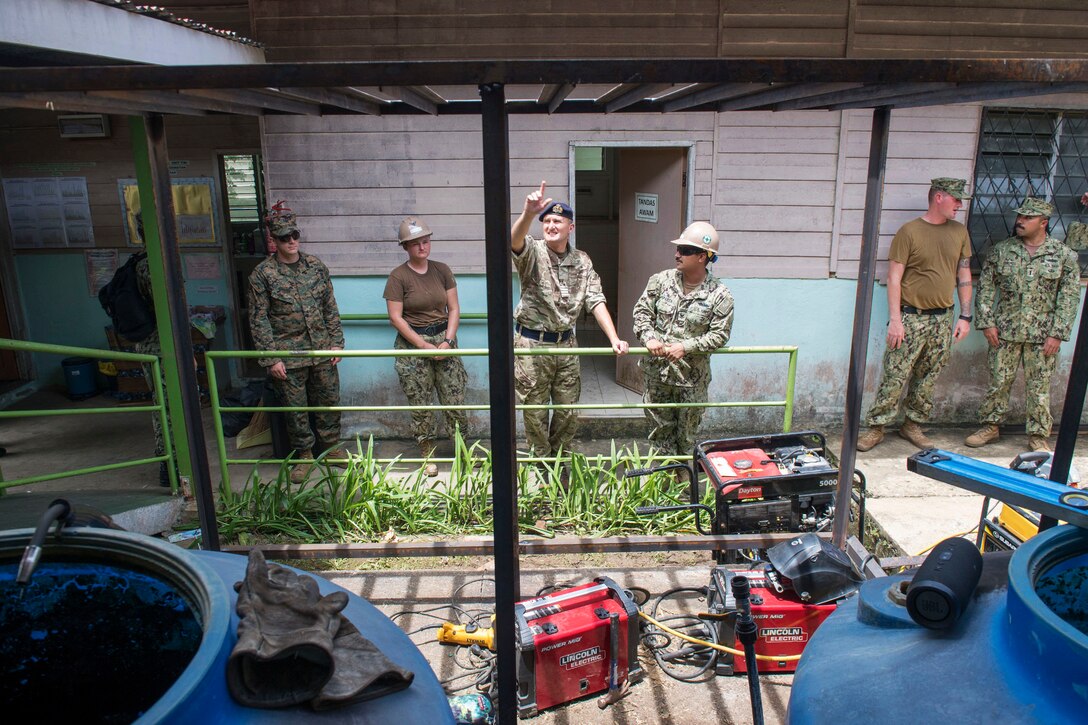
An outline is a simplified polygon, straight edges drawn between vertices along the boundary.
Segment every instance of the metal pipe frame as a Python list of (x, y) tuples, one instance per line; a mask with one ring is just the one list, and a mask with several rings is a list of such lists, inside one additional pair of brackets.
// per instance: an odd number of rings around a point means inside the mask
[(482, 128), (485, 226), (485, 258), (487, 274), (489, 366), (489, 393), (491, 406), (493, 519), (495, 580), (501, 585), (496, 587), (497, 716), (500, 721), (514, 723), (517, 717), (517, 662), (515, 605), (520, 598), (520, 565), (517, 539), (518, 529), (515, 447), (514, 372), (512, 282), (510, 272), (509, 130), (505, 104), (505, 87), (500, 83), (480, 84)]
[(875, 109), (873, 115), (862, 234), (862, 246), (859, 265), (851, 349), (846, 395), (840, 464), (833, 529), (833, 544), (841, 549), (845, 546), (849, 521), (849, 509), (855, 464), (871, 319), (884, 180), (888, 149), (891, 109), (885, 106)]
[[(190, 321), (181, 268), (180, 249), (178, 243), (163, 116), (151, 113), (145, 120), (151, 179), (155, 194), (155, 207), (162, 249), (161, 266), (173, 336), (174, 360), (187, 362), (195, 358), (189, 330)], [(219, 535), (204, 433), (200, 412), (198, 385), (194, 365), (178, 364), (177, 374), (181, 389), (179, 399), (192, 469), (192, 481), (202, 532), (202, 548), (214, 551), (219, 550)], [(164, 357), (168, 350), (164, 344)]]

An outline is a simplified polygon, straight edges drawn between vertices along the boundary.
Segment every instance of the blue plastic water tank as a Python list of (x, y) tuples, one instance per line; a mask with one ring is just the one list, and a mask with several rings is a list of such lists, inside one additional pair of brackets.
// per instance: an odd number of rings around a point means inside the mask
[(94, 360), (84, 357), (70, 357), (62, 359), (62, 363), (68, 395), (72, 400), (81, 400), (96, 395), (98, 391), (96, 377), (96, 365)]
[[(915, 625), (900, 602), (909, 574), (870, 580), (821, 625), (806, 648), (794, 678), (787, 718), (791, 725), (823, 723), (882, 723), (958, 722), (1045, 723), (1083, 722), (1088, 706), (1088, 634), (1073, 625), (1069, 611), (1057, 612), (1042, 601), (1035, 587), (1042, 578), (1088, 564), (1088, 531), (1068, 525), (1054, 528), (1029, 540), (1010, 557), (1009, 553), (984, 555), (983, 577), (970, 606), (955, 626), (947, 630), (931, 630)], [(1069, 593), (1070, 602), (1088, 599), (1084, 583)]]

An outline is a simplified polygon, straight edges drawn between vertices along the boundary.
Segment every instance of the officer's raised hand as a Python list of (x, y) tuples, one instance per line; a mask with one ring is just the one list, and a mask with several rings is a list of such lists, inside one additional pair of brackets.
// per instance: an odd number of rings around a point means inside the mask
[(525, 207), (525, 211), (534, 216), (538, 215), (546, 209), (552, 203), (553, 198), (549, 197), (545, 198), (546, 188), (546, 181), (542, 180), (541, 184), (539, 189), (532, 192), (526, 197)]

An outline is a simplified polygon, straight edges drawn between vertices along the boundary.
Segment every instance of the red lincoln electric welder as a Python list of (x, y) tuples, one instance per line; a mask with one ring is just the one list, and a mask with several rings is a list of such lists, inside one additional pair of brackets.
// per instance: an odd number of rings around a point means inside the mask
[[(515, 613), (518, 657), (518, 717), (530, 717), (545, 709), (609, 689), (611, 672), (615, 671), (614, 687), (619, 683), (632, 684), (642, 679), (643, 671), (638, 662), (639, 625), (638, 608), (630, 594), (606, 577), (598, 577), (589, 583), (516, 604)], [(619, 645), (614, 649), (610, 644), (613, 640)]]

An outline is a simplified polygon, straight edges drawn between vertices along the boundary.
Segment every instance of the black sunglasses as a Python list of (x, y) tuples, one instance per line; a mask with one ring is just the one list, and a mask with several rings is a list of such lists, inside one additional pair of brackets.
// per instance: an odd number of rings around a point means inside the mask
[(691, 256), (699, 254), (705, 251), (701, 249), (693, 246), (683, 245), (677, 246), (677, 252), (682, 256)]
[(289, 234), (275, 237), (276, 241), (285, 242), (289, 240), (296, 240), (300, 239), (300, 232), (294, 231)]

